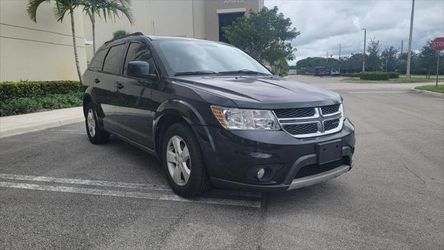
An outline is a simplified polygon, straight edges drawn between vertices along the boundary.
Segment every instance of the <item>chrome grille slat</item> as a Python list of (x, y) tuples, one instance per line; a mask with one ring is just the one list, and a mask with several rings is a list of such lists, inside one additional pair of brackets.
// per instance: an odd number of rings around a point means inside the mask
[(284, 125), (284, 128), (285, 130), (293, 135), (297, 135), (306, 134), (315, 133), (319, 130), (318, 127), (318, 123), (303, 123), (301, 124), (296, 124), (288, 125)]
[(314, 108), (297, 108), (293, 109), (281, 109), (275, 110), (275, 113), (278, 119), (294, 118), (307, 117), (311, 117), (315, 115), (316, 113), (316, 109)]
[(307, 108), (279, 109), (273, 111), (276, 116), (277, 117), (282, 129), (291, 135), (297, 138), (305, 138), (329, 134), (337, 132), (342, 129), (344, 119), (343, 114), (342, 104), (336, 104), (324, 106)]
[(322, 106), (320, 107), (322, 114), (322, 115), (326, 115), (338, 113), (340, 108), (340, 104), (336, 104), (334, 105)]

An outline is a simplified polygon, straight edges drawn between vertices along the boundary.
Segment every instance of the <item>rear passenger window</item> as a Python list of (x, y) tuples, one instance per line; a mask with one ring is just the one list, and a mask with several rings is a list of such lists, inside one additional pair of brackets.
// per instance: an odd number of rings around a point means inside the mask
[(145, 61), (149, 63), (151, 67), (150, 68), (150, 72), (151, 74), (155, 74), (155, 67), (153, 58), (151, 53), (147, 46), (143, 44), (135, 42), (132, 42), (129, 47), (125, 63), (124, 73), (126, 76), (127, 66), (128, 62), (133, 61)]
[(87, 67), (91, 70), (98, 71), (102, 71), (103, 61), (106, 55), (107, 49), (103, 49), (98, 51), (97, 51), (95, 55), (90, 63), (89, 67)]
[(117, 74), (121, 74), (122, 72), (123, 60), (125, 52), (126, 46), (125, 44), (122, 44), (111, 47), (105, 59), (105, 61), (103, 67), (103, 71), (109, 73)]

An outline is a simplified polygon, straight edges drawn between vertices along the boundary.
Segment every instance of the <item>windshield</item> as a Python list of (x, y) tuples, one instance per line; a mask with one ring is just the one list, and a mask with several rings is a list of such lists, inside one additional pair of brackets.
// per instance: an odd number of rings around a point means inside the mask
[(192, 75), (215, 74), (252, 74), (271, 75), (267, 69), (255, 60), (241, 50), (234, 47), (215, 42), (194, 40), (161, 40), (153, 42), (164, 58), (164, 60), (173, 75)]

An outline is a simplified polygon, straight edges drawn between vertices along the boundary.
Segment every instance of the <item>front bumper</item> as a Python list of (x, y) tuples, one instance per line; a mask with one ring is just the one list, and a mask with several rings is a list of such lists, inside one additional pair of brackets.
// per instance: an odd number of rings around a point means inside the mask
[[(288, 190), (299, 188), (322, 182), (346, 173), (351, 169), (355, 143), (354, 128), (351, 122), (346, 119), (342, 130), (336, 133), (312, 138), (300, 139), (295, 138), (282, 131), (229, 131), (221, 128), (198, 126), (194, 126), (194, 130), (197, 132), (206, 165), (212, 184), (217, 187), (263, 191)], [(317, 144), (324, 142), (338, 140), (342, 140), (342, 159), (334, 162), (322, 165), (318, 165)], [(264, 181), (259, 181), (255, 175), (257, 168), (265, 167), (271, 169), (272, 177)]]

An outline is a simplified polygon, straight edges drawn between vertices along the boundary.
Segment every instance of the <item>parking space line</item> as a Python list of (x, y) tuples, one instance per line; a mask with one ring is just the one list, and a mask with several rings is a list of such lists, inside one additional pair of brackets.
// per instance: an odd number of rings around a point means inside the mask
[(88, 185), (95, 186), (112, 187), (121, 188), (144, 189), (165, 191), (170, 191), (171, 189), (164, 185), (143, 184), (137, 183), (132, 183), (118, 182), (95, 180), (80, 179), (62, 178), (51, 177), (39, 176), (21, 175), (11, 174), (6, 174), (0, 173), (0, 179), (4, 179), (26, 181), (44, 182), (55, 183), (67, 184)]
[(197, 203), (214, 205), (236, 206), (241, 207), (260, 208), (261, 206), (261, 201), (238, 200), (230, 199), (204, 198), (190, 199), (186, 199), (173, 194), (152, 193), (120, 191), (110, 190), (75, 187), (61, 186), (45, 185), (24, 183), (6, 182), (0, 182), (0, 187), (31, 190), (56, 192), (71, 193), (104, 196), (108, 196), (130, 198), (165, 201), (173, 201), (180, 202)]
[[(41, 176), (21, 175), (13, 174), (6, 174), (0, 173), (0, 179), (15, 180), (23, 181), (44, 182), (52, 183), (69, 184), (82, 185), (97, 186), (119, 188), (141, 189), (145, 190), (168, 191), (172, 191), (168, 186), (160, 184), (150, 184), (132, 183), (118, 182), (95, 180), (80, 179), (64, 178), (51, 177)], [(220, 190), (214, 189), (207, 194), (214, 195), (230, 196), (243, 197), (255, 198), (262, 199), (262, 194), (258, 192), (253, 192), (238, 190)]]
[(385, 91), (381, 90), (376, 90), (374, 91), (347, 91), (347, 93), (352, 94), (401, 94), (410, 93), (407, 91), (399, 91), (395, 90), (391, 91), (389, 90)]

